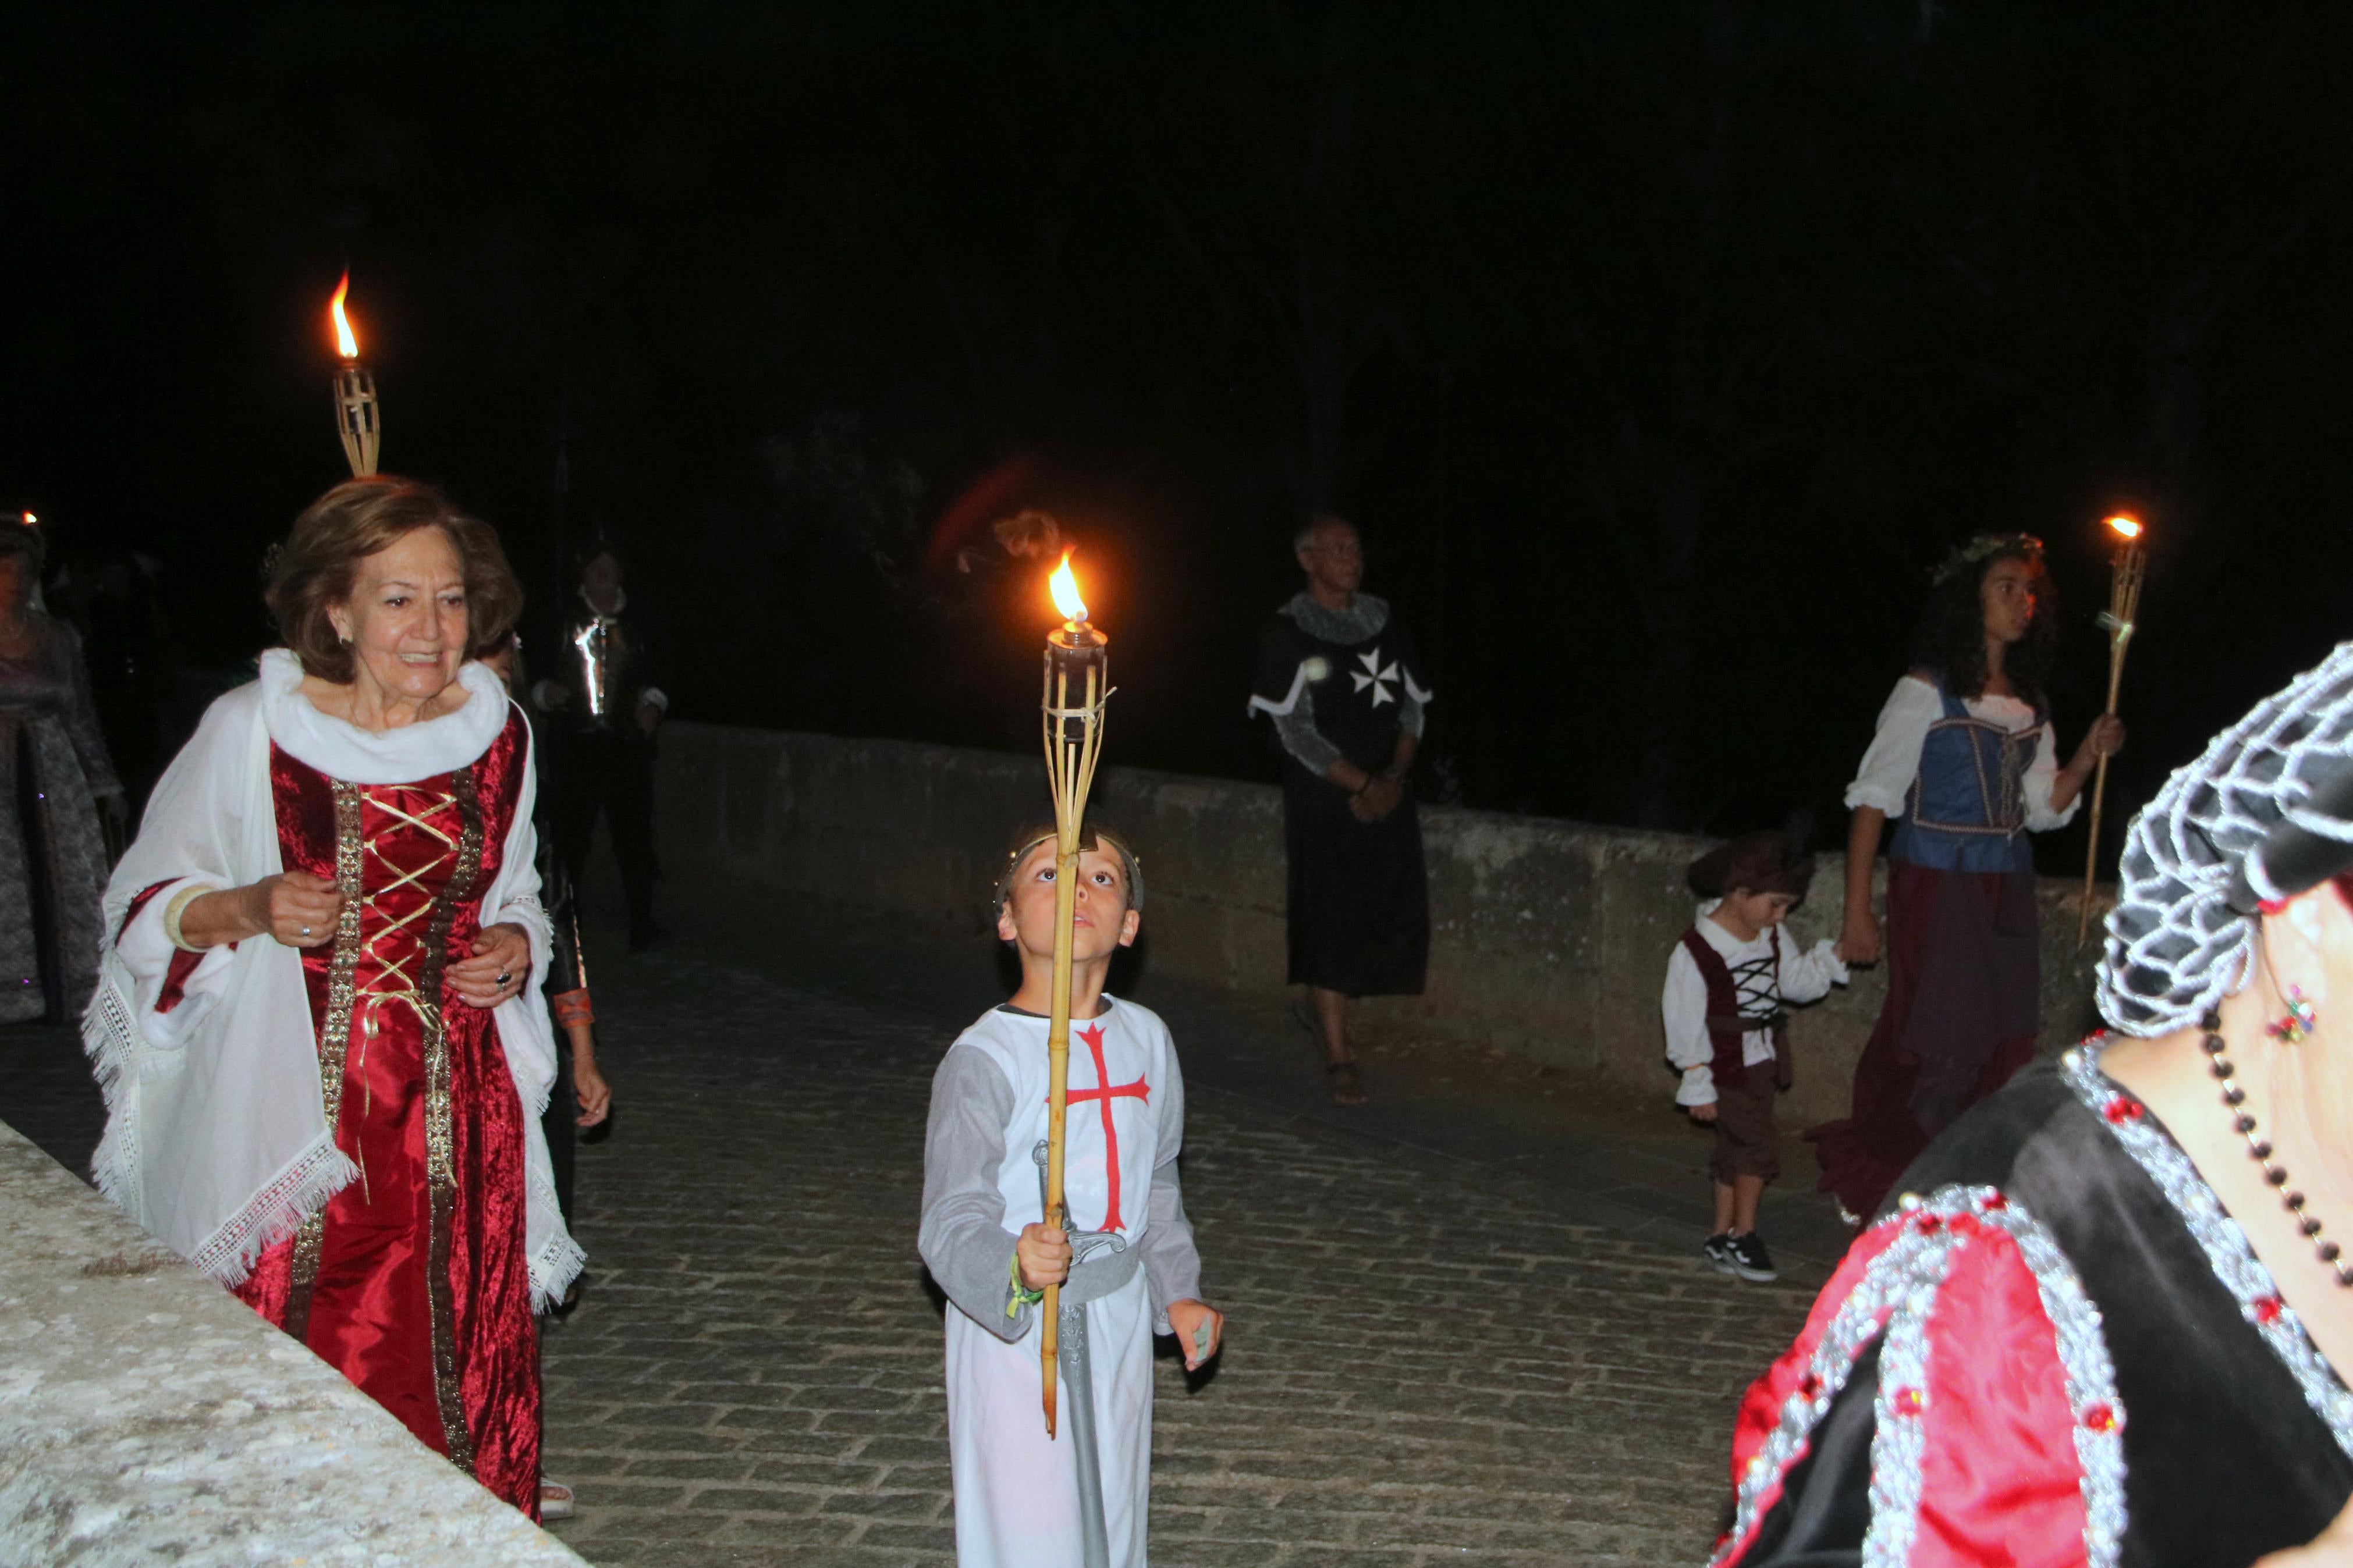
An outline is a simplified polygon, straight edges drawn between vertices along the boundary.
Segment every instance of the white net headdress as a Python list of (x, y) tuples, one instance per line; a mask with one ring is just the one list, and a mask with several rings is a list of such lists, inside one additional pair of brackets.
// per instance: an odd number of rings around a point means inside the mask
[(2194, 1024), (2246, 981), (2260, 904), (2295, 894), (2353, 864), (2353, 643), (2347, 643), (2218, 736), (2196, 762), (2179, 770), (2128, 827), (2120, 869), (2119, 903), (2107, 918), (2105, 962), (2097, 983), (2100, 1011), (2116, 1029), (2136, 1036), (2158, 1036)]

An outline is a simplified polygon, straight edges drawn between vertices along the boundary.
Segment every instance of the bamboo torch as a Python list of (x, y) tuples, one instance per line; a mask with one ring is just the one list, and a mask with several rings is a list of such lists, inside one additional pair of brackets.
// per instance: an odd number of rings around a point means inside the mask
[(332, 381), (339, 434), (353, 477), (373, 476), (377, 470), (380, 438), (380, 410), (372, 374), (359, 360), (359, 349), (344, 309), (350, 279), (346, 270), (332, 298), (329, 310), (341, 365)]
[[(2098, 619), (2110, 637), (2111, 666), (2104, 717), (2116, 713), (2121, 678), (2135, 626), (2145, 564), (2143, 523), (2129, 514), (2119, 513), (2106, 519), (2106, 526), (2115, 536), (2110, 607)], [(2078, 949), (2089, 940), (2108, 758), (2102, 754), (2096, 763), (2087, 839), (2087, 858), (2079, 920)]]
[[(1057, 830), (1056, 917), (1048, 1046), (1050, 1062), (1047, 1183), (1043, 1222), (1051, 1228), (1064, 1225), (1064, 1171), (1069, 1032), (1073, 972), (1073, 928), (1081, 828), (1099, 756), (1107, 686), (1107, 638), (1090, 626), (1066, 552), (1049, 582), (1052, 598), (1065, 622), (1049, 635), (1044, 657), (1043, 738)], [(1056, 1433), (1059, 1286), (1049, 1285), (1041, 1305), (1041, 1381), (1043, 1411), (1049, 1437)]]

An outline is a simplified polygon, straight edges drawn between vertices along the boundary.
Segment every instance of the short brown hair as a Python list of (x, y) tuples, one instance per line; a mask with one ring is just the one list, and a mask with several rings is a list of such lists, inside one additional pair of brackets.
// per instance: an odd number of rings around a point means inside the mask
[(339, 684), (353, 679), (353, 658), (335, 632), (328, 609), (349, 600), (358, 563), (420, 528), (440, 528), (459, 557), (466, 593), (470, 651), (491, 645), (512, 629), (522, 610), (522, 595), (494, 529), (460, 510), (436, 488), (421, 481), (390, 476), (370, 476), (347, 480), (325, 492), (298, 517), (285, 543), (271, 553), (265, 599), (287, 646), (296, 654), (307, 674)]

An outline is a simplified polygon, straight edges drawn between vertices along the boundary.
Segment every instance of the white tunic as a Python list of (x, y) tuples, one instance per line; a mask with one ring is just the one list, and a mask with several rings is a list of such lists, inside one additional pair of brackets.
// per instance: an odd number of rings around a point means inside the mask
[[(926, 1142), (921, 1255), (951, 1301), (945, 1322), (945, 1376), (959, 1562), (965, 1568), (1080, 1568), (1078, 1474), (1067, 1388), (1056, 1438), (1046, 1438), (1042, 1415), (1038, 1308), (1013, 1304), (1013, 1246), (1023, 1226), (1043, 1220), (1037, 1149), (1047, 1135), (1047, 1019), (1002, 1008), (983, 1015), (952, 1047), (935, 1076)], [(1166, 1331), (1168, 1303), (1198, 1296), (1198, 1263), (1175, 1166), (1182, 1138), (1183, 1087), (1169, 1031), (1150, 1010), (1105, 996), (1098, 1017), (1071, 1023), (1065, 1167), (1066, 1205), (1079, 1232), (1113, 1232), (1142, 1259), (1134, 1278), (1085, 1308), (1105, 1526), (1114, 1568), (1144, 1568), (1150, 1460), (1153, 1331)]]

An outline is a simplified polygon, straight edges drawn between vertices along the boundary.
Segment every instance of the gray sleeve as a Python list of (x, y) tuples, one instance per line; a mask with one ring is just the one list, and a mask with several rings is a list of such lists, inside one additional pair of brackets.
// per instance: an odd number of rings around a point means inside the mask
[(1426, 721), (1426, 710), (1422, 700), (1408, 690), (1399, 696), (1399, 722), (1400, 728), (1419, 740), (1423, 736)]
[(1147, 1226), (1139, 1247), (1155, 1318), (1155, 1332), (1171, 1332), (1166, 1310), (1172, 1301), (1200, 1299), (1200, 1264), (1192, 1227), (1184, 1209), (1178, 1162), (1182, 1142), (1184, 1118), (1184, 1086), (1172, 1051), (1159, 1098), (1157, 1158), (1151, 1186)]
[(1020, 1340), (1036, 1312), (1029, 1304), (1013, 1308), (1011, 1272), (1016, 1237), (1004, 1228), (1004, 1203), (997, 1183), (1005, 1157), (1004, 1131), (1013, 1113), (1013, 1089), (997, 1066), (977, 1048), (952, 1047), (934, 1074), (926, 1133), (919, 1253), (936, 1283), (969, 1318), (1008, 1343)]
[(58, 652), (69, 690), (60, 716), (90, 791), (96, 795), (121, 795), (123, 788), (115, 773), (98, 716), (88, 668), (78, 632), (65, 622), (56, 622), (59, 637)]
[(1314, 725), (1312, 685), (1303, 682), (1295, 703), (1289, 712), (1273, 715), (1273, 721), (1278, 738), (1286, 752), (1310, 772), (1323, 777), (1330, 766), (1341, 758), (1341, 752), (1319, 733)]

